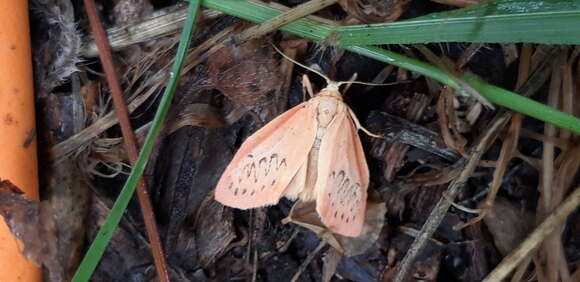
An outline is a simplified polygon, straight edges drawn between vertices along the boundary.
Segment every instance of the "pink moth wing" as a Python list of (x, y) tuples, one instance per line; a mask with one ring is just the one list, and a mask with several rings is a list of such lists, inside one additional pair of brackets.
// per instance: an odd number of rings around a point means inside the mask
[(367, 197), (367, 190), (369, 182), (369, 173), (363, 149), (355, 126), (346, 105), (341, 103), (337, 110), (336, 116), (327, 128), (321, 143), (319, 156), (318, 175), (315, 188), (316, 198), (316, 209), (324, 224), (333, 232), (352, 237), (360, 235), (363, 228)]
[(318, 126), (316, 104), (305, 102), (287, 111), (250, 136), (242, 145), (226, 169), (216, 186), (215, 199), (221, 203), (228, 206), (241, 209), (247, 209), (276, 204), (283, 195), (287, 187), (299, 169), (307, 160), (309, 152), (314, 142)]

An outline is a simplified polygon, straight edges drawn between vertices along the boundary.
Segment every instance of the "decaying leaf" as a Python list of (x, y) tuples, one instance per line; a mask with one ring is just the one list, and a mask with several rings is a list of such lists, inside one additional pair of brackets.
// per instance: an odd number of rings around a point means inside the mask
[[(137, 226), (129, 216), (124, 216), (115, 232), (115, 233), (91, 279), (93, 281), (149, 281), (154, 274), (153, 259), (149, 245), (146, 237), (138, 230)], [(87, 238), (94, 238), (99, 228), (111, 212), (112, 203), (98, 194), (90, 201), (90, 212), (85, 223), (87, 227)]]
[(351, 16), (365, 23), (371, 23), (392, 22), (399, 18), (406, 9), (410, 1), (408, 0), (340, 0), (339, 3), (344, 10)]
[(214, 196), (213, 193), (209, 193), (199, 209), (196, 222), (196, 233), (200, 263), (203, 268), (207, 267), (218, 257), (224, 254), (230, 243), (236, 238), (233, 226), (233, 210), (213, 200)]
[(274, 58), (273, 49), (264, 40), (251, 40), (239, 46), (226, 46), (218, 51), (208, 59), (209, 76), (216, 89), (222, 92), (223, 94), (237, 103), (250, 106), (263, 104), (269, 101), (274, 97), (282, 79), (279, 70), (278, 63)]
[(365, 221), (361, 235), (357, 237), (347, 237), (332, 233), (327, 228), (322, 222), (316, 211), (315, 202), (307, 202), (297, 201), (293, 207), (288, 217), (283, 220), (283, 223), (291, 222), (299, 225), (311, 230), (345, 256), (355, 256), (363, 253), (375, 243), (379, 236), (383, 227), (385, 220), (385, 215), (387, 211), (386, 204), (369, 198), (367, 202), (367, 207), (365, 215)]
[(495, 245), (501, 254), (505, 256), (513, 249), (518, 246), (532, 229), (534, 225), (534, 217), (530, 214), (519, 208), (508, 200), (501, 197), (495, 199), (493, 206), (488, 214), (483, 219), (493, 237)]
[(49, 273), (50, 281), (65, 281), (64, 274), (64, 269), (58, 258), (58, 242), (56, 225), (49, 205), (43, 202), (39, 202), (31, 200), (23, 196), (23, 192), (17, 187), (7, 180), (0, 180), (0, 213), (3, 217), (10, 230), (23, 244), (22, 255), (40, 265), (45, 266)]
[[(90, 200), (92, 193), (90, 189), (91, 185), (87, 178), (87, 168), (81, 160), (85, 160), (86, 153), (78, 153), (76, 160), (72, 157), (63, 158), (64, 161), (47, 164), (41, 162), (42, 169), (40, 179), (42, 190), (42, 202), (50, 206), (50, 211), (55, 222), (58, 239), (58, 259), (64, 268), (65, 280), (70, 280), (81, 261), (85, 244), (87, 226), (86, 221)], [(85, 123), (85, 115), (83, 101), (86, 96), (79, 93), (68, 95), (54, 92), (39, 100), (37, 114), (44, 126), (39, 128), (38, 133), (45, 146), (52, 146), (69, 138), (81, 129)]]

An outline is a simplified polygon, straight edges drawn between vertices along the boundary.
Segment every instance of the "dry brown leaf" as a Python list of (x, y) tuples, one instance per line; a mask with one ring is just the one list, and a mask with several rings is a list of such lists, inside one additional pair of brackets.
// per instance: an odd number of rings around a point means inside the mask
[(61, 264), (58, 258), (58, 242), (56, 225), (52, 215), (51, 208), (47, 203), (34, 201), (23, 196), (23, 192), (17, 187), (7, 180), (0, 180), (0, 213), (3, 217), (10, 230), (23, 244), (22, 252), (23, 256), (48, 269), (50, 281), (65, 281), (64, 274), (64, 268)]
[(274, 58), (272, 49), (269, 44), (262, 40), (251, 40), (239, 46), (226, 46), (208, 58), (209, 76), (214, 86), (226, 96), (237, 103), (250, 106), (263, 104), (273, 99), (279, 86), (281, 79), (278, 63)]
[(198, 250), (201, 267), (206, 268), (218, 257), (224, 254), (228, 249), (229, 244), (236, 238), (233, 225), (233, 213), (232, 209), (224, 206), (213, 200), (214, 196), (213, 193), (209, 193), (199, 209), (197, 216), (195, 232), (198, 244)]
[(504, 198), (498, 197), (495, 201), (493, 207), (484, 219), (485, 223), (493, 237), (495, 245), (501, 254), (505, 256), (513, 249), (518, 246), (532, 229), (533, 229), (535, 221), (533, 215), (523, 210)]

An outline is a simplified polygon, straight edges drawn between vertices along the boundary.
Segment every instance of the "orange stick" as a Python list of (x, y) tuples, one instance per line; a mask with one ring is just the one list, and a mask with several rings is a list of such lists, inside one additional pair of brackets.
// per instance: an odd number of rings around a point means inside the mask
[[(29, 198), (38, 199), (37, 153), (36, 146), (34, 100), (33, 93), (33, 82), (28, 11), (28, 1), (0, 1), (0, 178), (10, 181), (22, 190)], [(25, 259), (20, 252), (23, 246), (10, 232), (3, 218), (0, 222), (0, 281), (15, 281), (32, 282), (41, 281), (41, 269), (31, 261)]]

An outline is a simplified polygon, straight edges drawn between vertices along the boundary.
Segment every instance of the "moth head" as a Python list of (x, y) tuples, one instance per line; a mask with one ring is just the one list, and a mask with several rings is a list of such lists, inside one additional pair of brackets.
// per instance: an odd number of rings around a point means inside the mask
[(342, 83), (328, 80), (327, 82), (327, 86), (323, 89), (324, 92), (324, 90), (328, 91), (339, 92), (339, 88), (341, 84)]

